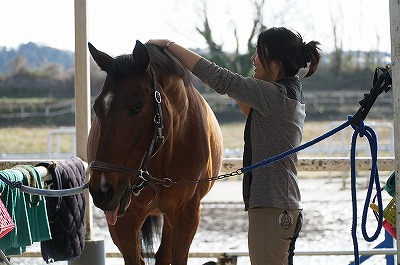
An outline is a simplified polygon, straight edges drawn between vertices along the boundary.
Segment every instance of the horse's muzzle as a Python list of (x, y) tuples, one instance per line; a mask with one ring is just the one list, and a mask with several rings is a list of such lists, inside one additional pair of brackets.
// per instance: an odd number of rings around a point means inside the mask
[(94, 205), (106, 213), (107, 221), (111, 225), (115, 224), (117, 217), (124, 215), (126, 208), (129, 207), (131, 194), (129, 186), (125, 187), (122, 194), (115, 194), (115, 188), (111, 185), (107, 183), (102, 185), (100, 189), (93, 189), (92, 186), (89, 186), (89, 190), (92, 197)]

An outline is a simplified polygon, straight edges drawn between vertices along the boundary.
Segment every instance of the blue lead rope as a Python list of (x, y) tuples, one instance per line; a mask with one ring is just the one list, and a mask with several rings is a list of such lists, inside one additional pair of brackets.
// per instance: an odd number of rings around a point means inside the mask
[(250, 171), (263, 166), (267, 166), (272, 163), (276, 161), (280, 160), (292, 154), (296, 153), (317, 143), (323, 140), (344, 129), (350, 125), (351, 121), (349, 119), (348, 121), (328, 132), (304, 144), (275, 156), (264, 160), (247, 167), (239, 169), (244, 173)]
[[(371, 242), (377, 239), (382, 229), (383, 213), (382, 201), (377, 159), (377, 138), (373, 129), (368, 126), (364, 126), (364, 124), (361, 120), (359, 127), (352, 125), (354, 132), (352, 137), (351, 152), (350, 156), (351, 162), (351, 183), (352, 205), (353, 216), (352, 225), (352, 236), (354, 248), (354, 260), (356, 265), (359, 265), (359, 254), (357, 236), (357, 207), (356, 184), (356, 169), (355, 165), (356, 149), (356, 144), (358, 136), (362, 137), (366, 136), (370, 145), (371, 157), (372, 162), (369, 183), (366, 198), (364, 205), (361, 226), (363, 237), (366, 241)], [(374, 234), (370, 237), (366, 230), (366, 224), (369, 205), (371, 201), (372, 191), (374, 184), (376, 187), (376, 194), (378, 206), (378, 224)]]

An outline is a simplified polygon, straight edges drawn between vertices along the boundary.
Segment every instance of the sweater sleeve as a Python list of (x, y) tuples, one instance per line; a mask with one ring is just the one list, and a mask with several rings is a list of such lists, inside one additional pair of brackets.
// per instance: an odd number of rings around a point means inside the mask
[(193, 74), (197, 76), (201, 81), (209, 86), (218, 93), (223, 94), (227, 94), (228, 96), (256, 109), (262, 113), (264, 113), (268, 107), (269, 104), (275, 104), (281, 100), (284, 93), (283, 88), (277, 83), (273, 83), (248, 77), (244, 77), (238, 74), (236, 74), (227, 69), (220, 67), (202, 57), (196, 64), (193, 69)]

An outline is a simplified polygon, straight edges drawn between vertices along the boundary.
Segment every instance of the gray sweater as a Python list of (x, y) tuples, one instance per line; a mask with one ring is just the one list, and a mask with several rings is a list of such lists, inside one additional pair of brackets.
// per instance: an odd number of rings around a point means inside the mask
[[(252, 148), (251, 159), (253, 164), (280, 154), (301, 144), (305, 115), (305, 106), (303, 99), (302, 86), (298, 76), (289, 77), (275, 82), (269, 82), (239, 75), (211, 63), (203, 58), (194, 66), (193, 74), (220, 94), (225, 94), (253, 108), (252, 120), (250, 129)], [(301, 209), (301, 197), (298, 185), (297, 171), (295, 166), (297, 162), (297, 153), (264, 167), (260, 167), (252, 171), (252, 177), (251, 186), (243, 186), (245, 208), (266, 207), (274, 207), (288, 210)]]

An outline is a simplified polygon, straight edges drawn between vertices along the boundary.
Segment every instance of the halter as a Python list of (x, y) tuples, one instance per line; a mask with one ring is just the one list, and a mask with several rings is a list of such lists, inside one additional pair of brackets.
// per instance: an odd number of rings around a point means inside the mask
[[(155, 74), (154, 70), (150, 64), (150, 70), (152, 82), (152, 91), (154, 94), (154, 98), (155, 104), (153, 121), (154, 123), (154, 127), (152, 140), (151, 140), (145, 157), (140, 168), (137, 170), (101, 161), (92, 161), (89, 167), (93, 170), (99, 170), (117, 172), (135, 175), (138, 178), (133, 186), (129, 187), (129, 190), (137, 197), (143, 189), (148, 185), (152, 188), (155, 194), (154, 198), (157, 196), (157, 190), (154, 184), (150, 182), (151, 176), (147, 170), (150, 159), (156, 154), (161, 147), (165, 141), (165, 137), (163, 135), (163, 120), (161, 102), (162, 102), (160, 93), (157, 89)], [(154, 199), (149, 203), (150, 206)]]

